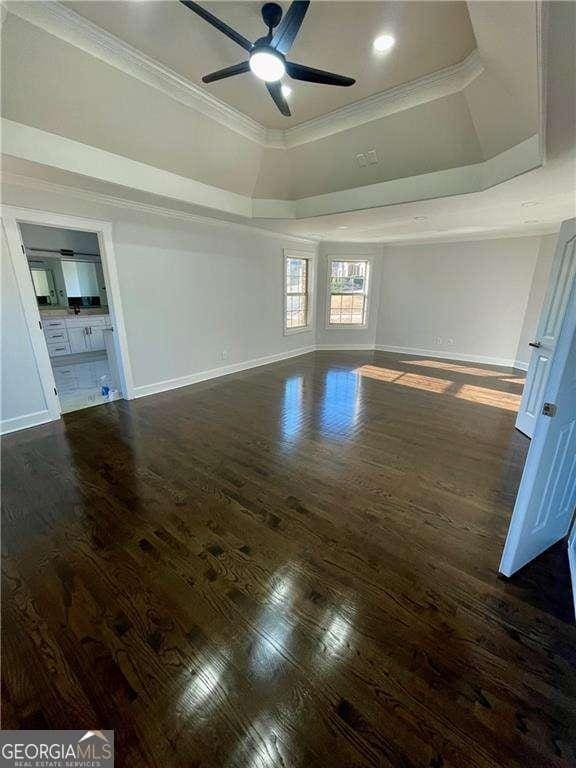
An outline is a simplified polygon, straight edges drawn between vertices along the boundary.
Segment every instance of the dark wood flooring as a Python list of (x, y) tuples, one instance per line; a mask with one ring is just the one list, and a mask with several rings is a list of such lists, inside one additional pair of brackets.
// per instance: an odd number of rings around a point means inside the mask
[(523, 381), (520, 373), (493, 367), (369, 353), (315, 353), (286, 362), (156, 396), (70, 413), (59, 423), (24, 431), (3, 440), (3, 548), (2, 719), (4, 728), (115, 728), (117, 766), (177, 768), (354, 768), (378, 766), (445, 768), (543, 768), (575, 765), (576, 699), (576, 632), (563, 549), (554, 550), (508, 582), (496, 574), (528, 441), (512, 427)]

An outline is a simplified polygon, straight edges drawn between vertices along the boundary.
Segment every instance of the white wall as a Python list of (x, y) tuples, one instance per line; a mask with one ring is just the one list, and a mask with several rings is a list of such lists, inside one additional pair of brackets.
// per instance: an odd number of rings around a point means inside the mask
[(314, 330), (284, 337), (283, 320), (283, 247), (290, 247), (290, 243), (249, 233), (243, 234), (223, 228), (185, 225), (169, 220), (149, 222), (119, 220), (114, 227), (118, 267), (134, 377), (136, 388), (262, 357), (285, 353), (314, 344)]
[[(3, 204), (112, 221), (116, 258), (128, 339), (129, 355), (137, 395), (184, 383), (209, 371), (272, 356), (286, 356), (299, 349), (309, 349), (315, 342), (314, 329), (288, 336), (283, 333), (283, 249), (313, 250), (311, 245), (246, 229), (181, 221), (88, 201), (70, 196), (4, 185)], [(46, 406), (37, 399), (40, 391), (36, 373), (30, 374), (31, 352), (13, 277), (3, 280), (3, 330), (10, 339), (4, 350), (7, 356), (2, 394), (2, 419), (25, 415)], [(11, 267), (4, 248), (3, 270)]]
[(0, 261), (1, 293), (1, 416), (3, 429), (13, 429), (29, 425), (25, 418), (33, 414), (37, 414), (36, 421), (41, 421), (41, 414), (46, 412), (47, 407), (38, 372), (17, 289), (16, 281), (11, 261), (8, 254), (4, 231), (2, 228)]
[[(380, 300), (381, 246), (377, 244), (333, 243), (325, 242), (320, 244), (318, 263), (317, 327), (316, 340), (317, 344), (323, 347), (337, 346), (341, 348), (348, 346), (363, 346), (372, 348), (375, 343), (376, 331), (378, 323), (378, 313)], [(369, 288), (368, 323), (366, 328), (345, 329), (327, 328), (326, 324), (328, 263), (333, 256), (343, 258), (347, 256), (354, 258), (367, 257), (370, 261)]]
[(534, 272), (521, 331), (516, 357), (518, 361), (528, 364), (531, 356), (531, 349), (528, 344), (536, 338), (537, 327), (547, 288), (558, 236), (554, 234), (541, 237), (539, 246), (537, 263)]
[[(521, 348), (523, 338), (533, 332), (533, 325), (538, 315), (547, 276), (546, 269), (555, 236), (542, 237), (508, 238), (470, 242), (385, 247), (383, 253), (380, 310), (375, 344), (403, 351), (449, 357), (457, 356), (505, 365), (528, 361), (527, 352)], [(534, 286), (533, 280), (540, 255), (542, 261)], [(441, 343), (435, 343), (435, 337), (442, 338)]]
[[(5, 204), (111, 221), (127, 332), (130, 359), (137, 395), (188, 383), (207, 374), (247, 365), (256, 360), (278, 359), (314, 348), (385, 347), (413, 353), (491, 361), (505, 365), (528, 361), (526, 342), (534, 333), (557, 236), (501, 239), (459, 243), (395, 246), (323, 243), (317, 260), (316, 329), (285, 337), (282, 329), (283, 248), (301, 250), (311, 246), (241, 228), (180, 221), (57, 193), (6, 185), (3, 190)], [(2, 271), (2, 307), (3, 357), (2, 420), (23, 419), (46, 408), (9, 260), (3, 246)], [(371, 258), (369, 321), (366, 329), (326, 330), (326, 279), (328, 258), (347, 255)], [(441, 346), (433, 343), (435, 335), (443, 339)]]

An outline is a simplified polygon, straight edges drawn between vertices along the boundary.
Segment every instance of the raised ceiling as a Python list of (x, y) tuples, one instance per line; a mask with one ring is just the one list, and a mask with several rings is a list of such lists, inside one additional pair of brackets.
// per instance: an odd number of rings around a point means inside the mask
[[(66, 6), (200, 86), (208, 92), (269, 128), (287, 128), (331, 112), (336, 109), (458, 63), (475, 49), (476, 44), (466, 4), (462, 2), (312, 2), (289, 59), (315, 67), (342, 73), (357, 78), (357, 84), (347, 89), (290, 81), (292, 118), (286, 118), (279, 114), (262, 83), (251, 73), (208, 85), (201, 84), (202, 75), (246, 59), (246, 52), (177, 2), (168, 2), (66, 2)], [(215, 2), (202, 4), (250, 39), (255, 40), (266, 32), (260, 15), (261, 2)], [(377, 55), (372, 48), (373, 38), (382, 33), (393, 34), (398, 44), (389, 52)], [(290, 3), (283, 4), (285, 11)]]
[[(470, 3), (470, 13), (458, 3), (423, 3), (421, 12), (436, 8), (436, 19), (457, 7), (464, 11), (465, 27), (443, 49), (432, 47), (439, 68), (433, 77), (422, 70), (422, 52), (431, 53), (425, 45), (413, 44), (410, 56), (401, 57), (402, 75), (369, 88), (362, 76), (363, 96), (376, 86), (376, 97), (351, 104), (331, 115), (287, 128), (289, 141), (280, 142), (274, 129), (267, 130), (241, 117), (247, 107), (204, 96), (197, 83), (203, 71), (231, 64), (232, 59), (216, 58), (194, 78), (180, 67), (216, 48), (242, 55), (229, 41), (177, 3), (133, 2), (117, 3), (10, 2), (3, 28), (3, 152), (17, 162), (12, 172), (93, 190), (173, 209), (254, 223), (299, 236), (334, 239), (387, 240), (409, 236), (444, 237), (449, 229), (477, 228), (522, 224), (521, 200), (545, 185), (552, 208), (544, 207), (537, 224), (548, 226), (570, 206), (569, 174), (555, 173), (559, 158), (549, 151), (546, 168), (526, 174), (542, 164), (542, 107), (538, 86), (541, 7), (533, 2)], [(354, 8), (365, 58), (373, 57), (371, 44), (375, 34), (392, 30), (366, 22), (377, 6), (396, 18), (417, 3), (315, 3), (310, 7), (324, 14)], [(216, 3), (209, 7), (250, 37), (259, 35), (258, 5), (250, 3)], [(568, 45), (550, 46), (549, 61), (561, 54), (560, 79), (550, 76), (550, 83), (565, 82), (571, 56)], [(356, 74), (344, 54), (325, 62), (311, 60), (308, 51), (297, 56), (307, 63)], [(132, 37), (95, 16), (98, 7), (104, 16), (116, 7)], [(492, 204), (492, 191), (508, 178), (511, 199)], [(565, 87), (557, 102), (564, 126), (572, 113)], [(356, 153), (376, 151), (376, 165), (359, 165)], [(316, 93), (351, 95), (352, 91), (308, 86)], [(378, 60), (378, 72), (391, 72), (388, 56)], [(176, 15), (158, 36), (158, 25), (167, 13)], [(429, 224), (414, 221), (414, 213), (427, 216)], [(556, 26), (567, 39), (565, 18)], [(241, 21), (252, 18), (254, 32)], [(170, 48), (168, 32), (179, 42)], [(429, 24), (418, 27), (423, 34), (431, 29)], [(549, 135), (557, 121), (548, 119)]]

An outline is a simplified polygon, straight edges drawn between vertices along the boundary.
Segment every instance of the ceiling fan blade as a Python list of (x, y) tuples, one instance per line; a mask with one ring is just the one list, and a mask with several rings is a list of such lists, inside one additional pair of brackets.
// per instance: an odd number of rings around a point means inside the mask
[(211, 73), (202, 77), (202, 81), (205, 83), (210, 83), (236, 75), (248, 72), (250, 69), (249, 62), (246, 61)]
[(307, 11), (310, 4), (309, 0), (305, 1), (297, 0), (291, 3), (290, 7), (278, 27), (270, 43), (271, 47), (285, 55), (290, 49), (298, 33)]
[(343, 86), (347, 87), (353, 85), (356, 81), (352, 78), (329, 72), (313, 68), (301, 64), (285, 62), (286, 70), (289, 76), (294, 79), (309, 82), (338, 86)]
[(281, 84), (278, 82), (266, 82), (267, 89), (279, 110), (284, 116), (292, 116), (288, 105), (281, 91)]
[(251, 51), (253, 46), (249, 40), (222, 21), (197, 3), (190, 0), (179, 0), (182, 4), (194, 12), (217, 29), (235, 42), (247, 51)]

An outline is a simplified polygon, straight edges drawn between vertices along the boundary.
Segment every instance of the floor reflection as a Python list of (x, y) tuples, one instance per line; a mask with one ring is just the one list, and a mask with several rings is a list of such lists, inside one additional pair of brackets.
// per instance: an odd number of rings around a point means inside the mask
[(303, 375), (296, 375), (286, 379), (284, 383), (284, 387), (281, 420), (281, 434), (284, 440), (291, 444), (295, 444), (296, 439), (299, 435), (303, 422)]
[(215, 695), (218, 689), (223, 670), (218, 668), (212, 661), (203, 663), (199, 663), (195, 669), (191, 671), (189, 680), (187, 680), (179, 700), (179, 708), (183, 715), (189, 714), (203, 708), (211, 708), (215, 703)]
[(360, 401), (360, 392), (359, 377), (357, 371), (343, 370), (330, 370), (325, 374), (324, 387), (320, 411), (320, 424), (321, 434), (325, 437), (342, 437), (353, 434), (358, 421)]
[(270, 590), (266, 600), (266, 605), (260, 613), (257, 620), (258, 634), (251, 648), (249, 658), (249, 666), (252, 673), (257, 677), (272, 679), (280, 667), (286, 663), (285, 652), (288, 645), (293, 628), (291, 624), (284, 616), (288, 617), (290, 608), (295, 596), (295, 591), (292, 576), (276, 572), (270, 580)]
[(353, 627), (349, 619), (344, 616), (343, 613), (337, 610), (331, 610), (330, 614), (327, 618), (324, 628), (322, 638), (322, 645), (317, 657), (316, 662), (319, 668), (325, 671), (333, 667), (343, 660), (350, 648), (350, 641)]
[[(231, 757), (230, 761), (226, 763), (226, 768), (236, 768), (241, 765), (250, 768), (287, 768), (292, 764), (288, 757), (291, 752), (292, 740), (289, 730), (282, 725), (274, 714), (265, 712), (251, 722), (248, 733), (238, 743)], [(286, 707), (279, 717), (286, 717)]]

